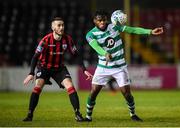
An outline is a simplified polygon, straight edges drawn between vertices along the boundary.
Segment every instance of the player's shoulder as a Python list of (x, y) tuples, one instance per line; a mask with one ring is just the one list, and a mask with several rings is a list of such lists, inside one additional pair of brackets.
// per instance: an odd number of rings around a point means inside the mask
[(50, 33), (46, 34), (43, 38), (43, 40), (50, 38), (52, 38), (53, 34), (54, 33)]
[(126, 26), (125, 25), (121, 25), (119, 24), (115, 25), (111, 23), (111, 25), (110, 23), (108, 27), (111, 31), (112, 30), (118, 31), (117, 30), (121, 32), (123, 31)]
[(70, 40), (72, 40), (72, 36), (70, 34), (64, 33), (62, 37), (63, 38)]
[(86, 35), (93, 34), (93, 32), (97, 31), (97, 28), (96, 27), (92, 28), (92, 29), (88, 31)]
[(118, 26), (111, 23), (109, 24), (108, 25), (107, 30), (113, 30), (117, 29)]
[(111, 23), (109, 23), (107, 28), (111, 28), (115, 27), (115, 25)]
[(65, 33), (64, 36), (66, 36), (67, 38), (71, 38), (73, 37), (69, 34)]

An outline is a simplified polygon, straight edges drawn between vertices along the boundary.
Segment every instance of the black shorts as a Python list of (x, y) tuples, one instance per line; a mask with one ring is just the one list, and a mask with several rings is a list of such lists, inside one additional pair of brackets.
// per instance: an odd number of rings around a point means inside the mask
[(41, 67), (39, 67), (37, 68), (36, 79), (41, 78), (45, 80), (46, 81), (50, 79), (50, 77), (54, 79), (56, 81), (60, 88), (64, 88), (61, 83), (65, 78), (71, 78), (70, 74), (67, 69), (66, 66), (63, 66), (57, 69), (48, 69)]

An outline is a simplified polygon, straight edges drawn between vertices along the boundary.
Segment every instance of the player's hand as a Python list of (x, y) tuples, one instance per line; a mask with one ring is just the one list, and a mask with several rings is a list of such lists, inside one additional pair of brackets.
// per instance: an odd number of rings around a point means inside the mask
[(86, 80), (92, 80), (92, 76), (93, 77), (91, 73), (87, 71), (84, 71), (84, 73), (87, 77)]
[(24, 80), (23, 84), (24, 84), (26, 87), (31, 80), (32, 80), (33, 83), (34, 79), (34, 76), (32, 75), (28, 75)]
[(154, 29), (151, 31), (152, 36), (153, 35), (158, 35), (163, 33), (163, 27), (159, 27)]
[(109, 61), (112, 59), (112, 55), (110, 53), (106, 53), (105, 58), (106, 56), (106, 64), (105, 65), (107, 66)]

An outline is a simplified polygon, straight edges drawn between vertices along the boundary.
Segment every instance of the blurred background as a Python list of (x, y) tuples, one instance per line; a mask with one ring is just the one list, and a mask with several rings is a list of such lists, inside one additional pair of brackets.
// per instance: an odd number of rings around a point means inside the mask
[[(129, 65), (130, 76), (134, 82), (132, 86), (136, 88), (157, 89), (162, 88), (175, 89), (180, 87), (180, 65), (180, 0), (158, 0), (154, 1), (150, 0), (106, 0), (50, 0), (1, 0), (0, 5), (0, 82), (0, 90), (28, 90), (28, 88), (22, 88), (22, 82), (23, 80), (29, 72), (29, 65), (35, 49), (41, 38), (51, 31), (50, 28), (50, 21), (55, 16), (62, 16), (65, 21), (65, 31), (72, 36), (74, 40), (77, 44), (83, 58), (90, 71), (93, 73), (97, 62), (97, 55), (90, 47), (85, 39), (86, 33), (93, 27), (92, 18), (92, 14), (98, 9), (106, 9), (110, 15), (114, 10), (119, 9), (124, 10), (124, 12), (128, 14), (128, 21), (127, 25), (147, 28), (164, 27), (164, 34), (157, 36), (133, 35), (123, 34), (121, 35), (125, 45), (126, 53), (126, 58)], [(77, 64), (79, 59), (75, 60), (69, 54), (65, 54), (65, 62), (69, 68), (77, 88), (82, 89), (90, 89), (90, 82), (85, 81), (82, 73)], [(49, 87), (52, 90), (57, 90)]]

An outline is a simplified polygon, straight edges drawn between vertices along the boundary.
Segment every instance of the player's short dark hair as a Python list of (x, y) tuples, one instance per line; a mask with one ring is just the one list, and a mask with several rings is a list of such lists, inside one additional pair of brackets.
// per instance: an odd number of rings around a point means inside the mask
[(93, 18), (96, 18), (98, 16), (104, 17), (108, 17), (108, 12), (104, 11), (106, 10), (100, 9), (102, 10), (97, 10), (94, 15)]
[(59, 20), (63, 21), (65, 20), (61, 17), (55, 17), (52, 19), (52, 23), (54, 21), (61, 21)]

